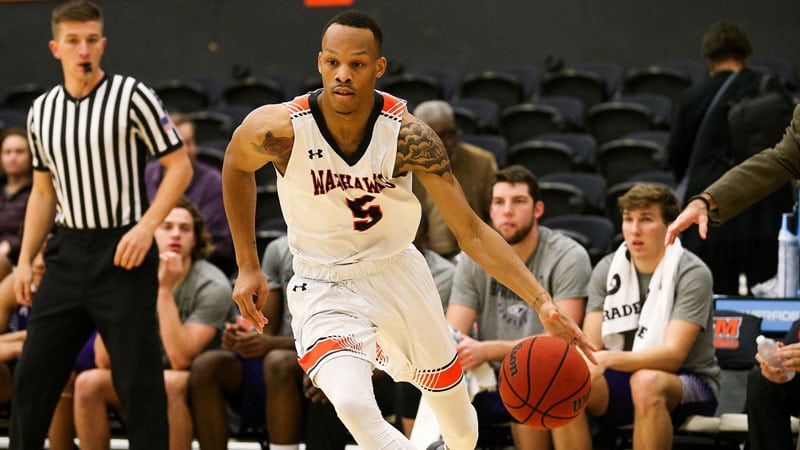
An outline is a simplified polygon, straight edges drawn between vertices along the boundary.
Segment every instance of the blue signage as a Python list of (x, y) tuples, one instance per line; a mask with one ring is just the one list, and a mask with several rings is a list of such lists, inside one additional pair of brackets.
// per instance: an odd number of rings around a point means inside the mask
[(787, 332), (791, 327), (792, 323), (800, 318), (800, 298), (782, 299), (774, 299), (747, 297), (735, 297), (717, 296), (715, 299), (715, 310), (726, 310), (744, 312), (759, 317), (763, 318), (761, 330), (765, 332)]

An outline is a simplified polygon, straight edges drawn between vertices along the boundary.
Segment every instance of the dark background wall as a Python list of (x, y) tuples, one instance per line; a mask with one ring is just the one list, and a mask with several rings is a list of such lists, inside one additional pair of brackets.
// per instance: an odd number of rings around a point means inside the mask
[[(749, 28), (757, 56), (778, 56), (789, 58), (800, 68), (800, 52), (796, 32), (800, 14), (800, 0), (551, 0), (373, 1), (355, 0), (355, 7), (372, 13), (383, 26), (385, 35), (384, 53), (393, 63), (411, 67), (448, 67), (462, 71), (519, 63), (534, 63), (544, 67), (545, 56), (553, 54), (569, 62), (613, 61), (627, 68), (675, 58), (699, 59), (699, 40), (709, 23), (722, 19), (736, 19)], [(102, 66), (108, 71), (132, 74), (150, 82), (171, 78), (201, 75), (230, 80), (234, 65), (250, 68), (253, 75), (286, 74), (302, 79), (316, 72), (315, 61), (322, 25), (341, 8), (305, 8), (300, 0), (98, 0), (106, 14), (106, 33), (109, 43)], [(60, 69), (46, 47), (50, 37), (49, 14), (56, 1), (0, 3), (0, 86), (10, 87), (29, 81), (48, 83), (60, 80)]]

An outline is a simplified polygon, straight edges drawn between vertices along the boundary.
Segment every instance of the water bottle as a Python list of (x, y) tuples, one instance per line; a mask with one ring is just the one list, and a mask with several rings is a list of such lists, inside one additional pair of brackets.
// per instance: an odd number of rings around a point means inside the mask
[(793, 298), (797, 295), (798, 287), (798, 258), (800, 255), (798, 244), (797, 236), (789, 230), (788, 224), (790, 213), (784, 213), (782, 217), (782, 224), (778, 234), (778, 242), (779, 246), (778, 259), (778, 271), (777, 275), (778, 293), (779, 296), (785, 298), (789, 297)]
[[(767, 361), (770, 366), (783, 369), (782, 361), (774, 355), (778, 347), (775, 341), (760, 334), (756, 339), (758, 354)], [(784, 373), (789, 381), (795, 376), (796, 372), (791, 370), (785, 370)]]
[(748, 286), (747, 277), (745, 273), (740, 273), (738, 279), (738, 295), (741, 296), (746, 296), (749, 294), (749, 290)]

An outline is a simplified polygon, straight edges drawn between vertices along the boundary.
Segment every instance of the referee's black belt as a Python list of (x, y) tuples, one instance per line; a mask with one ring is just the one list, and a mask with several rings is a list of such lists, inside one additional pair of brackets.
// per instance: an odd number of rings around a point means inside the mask
[(79, 239), (88, 238), (98, 238), (120, 236), (132, 228), (136, 224), (130, 224), (121, 227), (103, 228), (73, 228), (62, 226), (57, 226), (57, 234), (67, 237)]

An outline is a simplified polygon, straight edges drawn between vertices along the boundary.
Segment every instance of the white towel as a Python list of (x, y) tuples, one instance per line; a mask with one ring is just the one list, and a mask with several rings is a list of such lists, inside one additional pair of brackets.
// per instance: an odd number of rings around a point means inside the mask
[(607, 293), (603, 308), (604, 317), (601, 334), (605, 348), (612, 350), (622, 350), (624, 345), (623, 331), (637, 330), (632, 350), (639, 350), (662, 345), (674, 302), (675, 284), (678, 263), (684, 250), (678, 238), (673, 245), (667, 246), (665, 252), (650, 281), (647, 299), (643, 307), (639, 301), (639, 289), (636, 269), (628, 257), (626, 243), (622, 244), (614, 254), (607, 277)]

